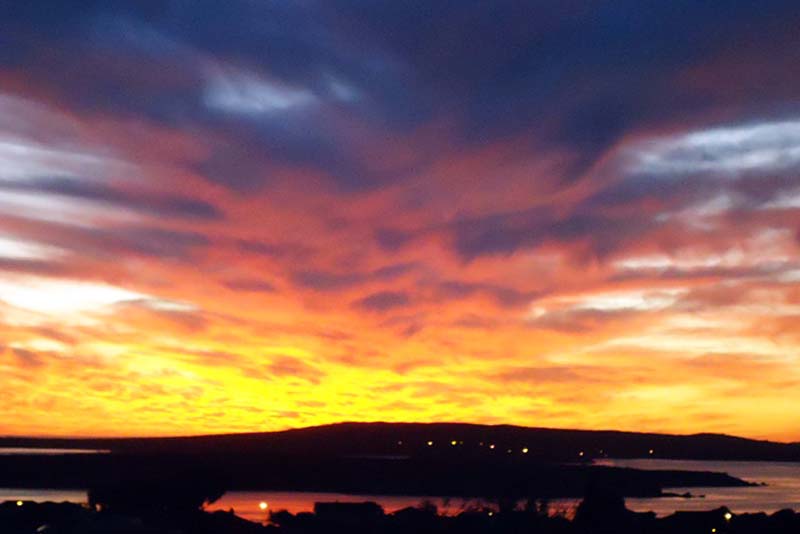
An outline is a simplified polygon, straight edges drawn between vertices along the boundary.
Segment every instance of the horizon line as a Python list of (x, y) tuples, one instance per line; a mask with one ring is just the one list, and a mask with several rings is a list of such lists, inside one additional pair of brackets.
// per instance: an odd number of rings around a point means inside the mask
[(717, 432), (674, 433), (670, 432), (621, 430), (604, 428), (595, 429), (529, 426), (507, 423), (475, 423), (459, 421), (421, 422), (410, 421), (394, 422), (378, 420), (374, 421), (343, 421), (314, 425), (284, 428), (280, 430), (273, 430), (170, 435), (132, 436), (83, 436), (27, 435), (0, 435), (0, 440), (13, 439), (45, 440), (102, 441), (111, 441), (173, 439), (188, 439), (233, 436), (274, 434), (346, 425), (456, 425), (497, 428), (502, 427), (511, 427), (521, 429), (572, 432), (630, 434), (678, 437), (717, 436), (761, 442), (791, 445), (800, 445), (800, 441), (770, 439)]

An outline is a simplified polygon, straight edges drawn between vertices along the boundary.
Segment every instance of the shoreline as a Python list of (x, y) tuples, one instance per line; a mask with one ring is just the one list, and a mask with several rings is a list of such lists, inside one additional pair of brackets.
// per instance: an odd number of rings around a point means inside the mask
[(276, 491), (325, 492), (360, 495), (411, 496), (441, 496), (481, 498), (497, 496), (535, 496), (547, 498), (581, 498), (589, 486), (613, 487), (623, 497), (660, 497), (671, 488), (723, 487), (751, 487), (755, 484), (722, 472), (680, 470), (649, 470), (586, 464), (565, 465), (522, 458), (477, 459), (473, 458), (411, 458), (401, 461), (392, 461), (300, 455), (278, 457), (249, 454), (211, 455), (112, 455), (101, 455), (0, 457), (0, 487), (35, 489), (80, 489), (106, 486), (111, 482), (139, 485), (151, 482), (161, 482), (179, 487), (188, 481), (210, 482), (226, 491)]

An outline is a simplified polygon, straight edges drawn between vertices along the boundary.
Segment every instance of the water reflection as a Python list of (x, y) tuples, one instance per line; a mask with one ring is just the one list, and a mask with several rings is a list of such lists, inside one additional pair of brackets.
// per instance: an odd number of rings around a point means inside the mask
[(88, 501), (87, 490), (73, 490), (31, 489), (5, 488), (0, 488), (0, 502), (11, 501), (61, 502), (84, 503)]
[[(403, 508), (420, 505), (423, 501), (428, 501), (436, 505), (440, 513), (454, 515), (473, 505), (480, 504), (490, 505), (480, 500), (440, 497), (397, 496), (355, 495), (321, 492), (242, 492), (236, 491), (227, 493), (218, 501), (206, 509), (211, 510), (232, 510), (239, 516), (256, 521), (262, 521), (268, 517), (269, 511), (287, 510), (292, 513), (313, 511), (314, 502), (357, 502), (374, 501), (381, 505), (388, 514)], [(262, 507), (262, 503), (268, 506)]]
[(0, 455), (4, 456), (17, 455), (42, 455), (46, 456), (57, 455), (88, 454), (107, 454), (111, 452), (109, 450), (97, 449), (62, 448), (35, 448), (13, 447), (0, 447)]
[(654, 470), (674, 470), (711, 471), (724, 472), (747, 481), (767, 485), (751, 487), (721, 488), (671, 488), (667, 491), (682, 494), (687, 492), (693, 495), (703, 495), (703, 498), (693, 498), (689, 499), (678, 497), (648, 498), (626, 498), (627, 506), (636, 511), (654, 511), (660, 516), (668, 515), (678, 510), (689, 511), (700, 511), (726, 506), (736, 513), (757, 512), (772, 512), (787, 508), (800, 510), (800, 463), (778, 462), (751, 462), (664, 460), (655, 459), (623, 460), (604, 459), (595, 462), (602, 465)]
[[(773, 462), (725, 462), (646, 459), (638, 460), (618, 460), (604, 459), (596, 463), (603, 465), (644, 469), (688, 470), (725, 472), (751, 482), (765, 483), (765, 486), (734, 488), (671, 488), (667, 491), (681, 494), (685, 492), (705, 497), (688, 499), (677, 497), (651, 498), (627, 498), (626, 502), (629, 508), (638, 511), (654, 511), (660, 516), (668, 515), (678, 510), (699, 511), (728, 506), (734, 513), (755, 512), (772, 512), (786, 508), (800, 510), (800, 464)], [(208, 510), (234, 510), (237, 515), (255, 521), (264, 521), (270, 511), (286, 510), (292, 513), (311, 511), (315, 502), (356, 502), (373, 501), (383, 506), (387, 513), (411, 506), (416, 506), (426, 500), (437, 506), (441, 513), (454, 515), (471, 506), (493, 506), (489, 503), (480, 500), (440, 497), (357, 495), (317, 492), (234, 491), (227, 493)], [(0, 488), (0, 501), (43, 501), (84, 503), (88, 500), (86, 490), (5, 489)], [(568, 514), (578, 503), (577, 498), (550, 501), (551, 510)]]

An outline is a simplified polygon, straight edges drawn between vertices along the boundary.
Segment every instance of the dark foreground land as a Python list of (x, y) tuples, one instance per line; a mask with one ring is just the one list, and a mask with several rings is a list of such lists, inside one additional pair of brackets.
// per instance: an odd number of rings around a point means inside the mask
[(501, 496), (521, 498), (531, 495), (547, 498), (581, 498), (589, 484), (614, 488), (621, 495), (627, 497), (655, 497), (663, 495), (667, 488), (718, 487), (746, 486), (750, 483), (723, 473), (707, 472), (642, 470), (582, 464), (555, 464), (521, 456), (505, 455), (496, 458), (472, 459), (439, 457), (394, 459), (390, 458), (350, 458), (323, 456), (262, 456), (231, 453), (195, 456), (177, 455), (130, 455), (0, 456), (0, 487), (25, 488), (84, 488), (101, 487), (116, 481), (124, 481), (132, 487), (163, 479), (167, 482), (202, 479), (227, 490), (319, 491), (356, 494), (438, 496), (473, 498), (495, 498)]
[(610, 487), (624, 497), (652, 497), (661, 495), (667, 487), (743, 486), (749, 483), (722, 473), (678, 471), (649, 471), (591, 465), (591, 460), (600, 457), (631, 457), (720, 459), (800, 460), (800, 446), (715, 435), (680, 436), (457, 424), (340, 424), (281, 432), (175, 438), (63, 440), (24, 438), (0, 438), (0, 447), (61, 447), (105, 449), (109, 454), (46, 456), (0, 456), (0, 487), (37, 488), (87, 488), (101, 486), (113, 480), (155, 479), (166, 474), (173, 479), (202, 476), (205, 480), (215, 480), (227, 490), (323, 491), (362, 494), (470, 497), (523, 496), (580, 498), (588, 485)]
[[(0, 487), (35, 488), (91, 488), (88, 508), (73, 504), (7, 503), (0, 505), (0, 534), (46, 533), (51, 534), (106, 533), (154, 534), (269, 533), (546, 533), (800, 533), (800, 517), (792, 511), (728, 517), (725, 509), (699, 514), (677, 514), (663, 519), (626, 510), (623, 497), (660, 496), (670, 487), (745, 486), (749, 483), (722, 473), (679, 471), (651, 471), (591, 465), (590, 459), (607, 456), (712, 459), (799, 460), (800, 446), (713, 435), (681, 436), (608, 432), (590, 432), (498, 426), (443, 424), (343, 424), (276, 433), (180, 438), (104, 440), (52, 440), (13, 438), (0, 439), (0, 447), (58, 447), (106, 449), (108, 454), (0, 456)], [(215, 501), (226, 490), (326, 491), (359, 494), (475, 497), (497, 504), (493, 509), (477, 507), (455, 516), (439, 516), (433, 507), (410, 508), (387, 515), (377, 504), (319, 504), (313, 513), (290, 514), (282, 511), (271, 515), (269, 525), (254, 524), (227, 512), (203, 513), (201, 504)], [(537, 503), (558, 497), (585, 498), (572, 519), (554, 516)], [(525, 500), (532, 504), (514, 507)]]
[(496, 511), (477, 507), (454, 516), (440, 516), (434, 506), (411, 507), (387, 515), (376, 503), (317, 503), (314, 513), (291, 514), (287, 512), (272, 513), (264, 525), (247, 521), (229, 512), (207, 512), (183, 509), (165, 509), (154, 504), (134, 509), (128, 506), (106, 506), (103, 510), (72, 504), (6, 502), (0, 505), (0, 531), (9, 534), (100, 534), (231, 534), (396, 533), (467, 534), (471, 533), (612, 534), (689, 534), (694, 533), (729, 534), (794, 534), (800, 532), (800, 515), (788, 509), (772, 514), (731, 514), (725, 507), (707, 512), (679, 513), (659, 519), (651, 513), (635, 513), (627, 510), (621, 498), (597, 493), (586, 497), (571, 519), (549, 513), (541, 503), (530, 503), (524, 506)]

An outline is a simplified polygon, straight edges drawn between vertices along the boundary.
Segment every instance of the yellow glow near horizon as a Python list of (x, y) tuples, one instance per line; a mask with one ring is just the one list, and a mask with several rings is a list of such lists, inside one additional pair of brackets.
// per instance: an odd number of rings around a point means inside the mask
[[(703, 113), (685, 123), (636, 124), (586, 152), (585, 143), (552, 142), (564, 117), (542, 120), (467, 144), (458, 118), (465, 109), (411, 113), (420, 123), (386, 128), (380, 102), (356, 86), (303, 87), (300, 78), (290, 84), (218, 58), (203, 57), (186, 63), (206, 70), (180, 78), (199, 84), (185, 92), (201, 98), (173, 115), (160, 100), (157, 113), (117, 113), (105, 90), (119, 81), (104, 79), (98, 86), (108, 107), (70, 106), (74, 93), (36, 78), (59, 64), (30, 69), (32, 78), (0, 66), (0, 247), (0, 411), (0, 435), (63, 436), (155, 436), (270, 431), (348, 421), (450, 422), (677, 433), (713, 432), (784, 441), (800, 441), (800, 193), (793, 181), (800, 168), (800, 121), (795, 117), (734, 117), (713, 125)], [(259, 128), (233, 128), (256, 118), (286, 125), (271, 133), (290, 136), (265, 147)], [(75, 55), (69, 73), (86, 71), (82, 84), (119, 72), (81, 64), (95, 55)], [(128, 74), (149, 73), (131, 87), (166, 95), (145, 63), (124, 70)], [(455, 433), (416, 444), (445, 449), (465, 445)], [(528, 451), (522, 444), (486, 443), (498, 455)], [(200, 112), (193, 120), (159, 121)], [(131, 93), (138, 106), (155, 102)], [(708, 115), (726, 118), (735, 106)]]

